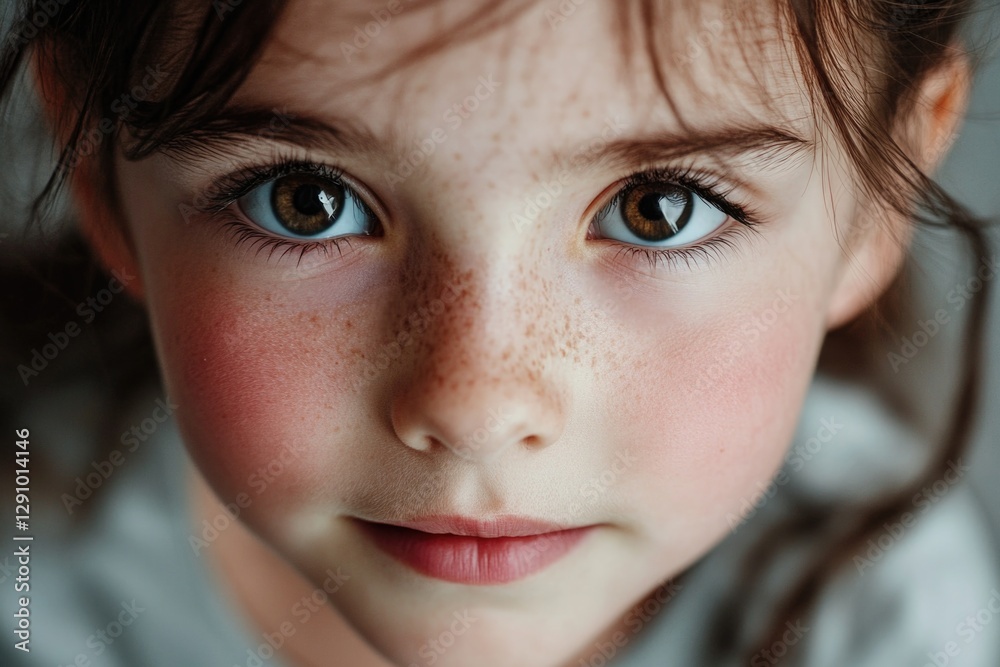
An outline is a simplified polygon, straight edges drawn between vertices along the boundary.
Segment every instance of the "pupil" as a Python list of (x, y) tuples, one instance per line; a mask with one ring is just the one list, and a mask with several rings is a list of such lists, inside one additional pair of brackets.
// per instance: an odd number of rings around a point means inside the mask
[(312, 216), (326, 211), (320, 201), (319, 197), (322, 192), (322, 188), (314, 184), (303, 184), (296, 189), (293, 198), (293, 204), (297, 211), (306, 216)]
[(660, 193), (651, 193), (642, 197), (638, 205), (638, 209), (641, 215), (647, 219), (656, 221), (665, 219), (664, 218), (661, 206), (661, 202), (665, 197)]
[(622, 216), (631, 231), (644, 240), (661, 241), (676, 235), (685, 228), (690, 220), (693, 208), (693, 201), (691, 193), (682, 187), (669, 184), (651, 184), (632, 189), (627, 196)]

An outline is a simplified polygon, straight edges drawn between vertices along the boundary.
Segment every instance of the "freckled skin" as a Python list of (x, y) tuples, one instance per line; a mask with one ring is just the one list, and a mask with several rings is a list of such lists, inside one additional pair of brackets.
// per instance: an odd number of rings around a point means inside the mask
[[(510, 221), (560, 173), (549, 156), (572, 153), (601, 135), (607, 118), (622, 117), (630, 133), (672, 126), (643, 56), (635, 55), (624, 78), (607, 4), (586, 2), (560, 29), (550, 29), (541, 4), (499, 29), (341, 96), (343, 83), (433, 33), (435, 22), (417, 9), (393, 19), (394, 38), (375, 40), (346, 68), (337, 46), (353, 33), (328, 5), (294, 1), (278, 35), (317, 56), (311, 60), (279, 58), (281, 40), (271, 45), (237, 97), (323, 117), (332, 112), (367, 122), (376, 136), (400, 135), (408, 148), (443, 125), (442, 112), (474, 91), (479, 77), (493, 73), (503, 83), (412, 175), (391, 191), (383, 176), (401, 157), (303, 154), (302, 159), (334, 163), (377, 195), (388, 210), (384, 237), (359, 238), (305, 275), (288, 279), (297, 255), (271, 259), (235, 244), (210, 218), (183, 223), (174, 192), (195, 190), (163, 156), (119, 165), (124, 210), (135, 240), (159, 357), (188, 450), (206, 483), (224, 502), (249, 491), (256, 500), (211, 550), (251, 615), (268, 632), (288, 617), (284, 594), (321, 585), (328, 569), (342, 567), (353, 579), (330, 600), (340, 615), (326, 614), (289, 643), (289, 652), (315, 664), (353, 641), (351, 665), (411, 664), (423, 643), (448, 628), (455, 610), (469, 610), (479, 621), (435, 662), (439, 665), (567, 665), (631, 605), (709, 550), (727, 531), (726, 517), (780, 466), (813, 370), (844, 261), (833, 230), (851, 222), (853, 199), (845, 194), (835, 221), (825, 203), (830, 183), (850, 193), (850, 184), (816, 157), (776, 173), (755, 174), (772, 221), (713, 257), (655, 269), (587, 235), (598, 195), (633, 171), (580, 167), (534, 223), (520, 230)], [(569, 556), (529, 579), (500, 587), (459, 586), (422, 578), (391, 561), (360, 537), (345, 517), (391, 520), (441, 513), (486, 517), (503, 512), (601, 528)], [(693, 81), (718, 93), (708, 108), (683, 95), (678, 100), (691, 119), (744, 119), (759, 101), (754, 92), (729, 85), (708, 57), (692, 65)], [(455, 446), (501, 408), (510, 416), (469, 458), (457, 457)], [(591, 503), (581, 490), (609, 470), (622, 452), (637, 460)], [(291, 445), (296, 452), (258, 496), (250, 479)], [(813, 118), (792, 78), (781, 98), (790, 118)], [(789, 288), (795, 297), (770, 326), (747, 333)], [(221, 177), (231, 166), (222, 159), (208, 167)], [(771, 67), (791, 67), (775, 55)]]

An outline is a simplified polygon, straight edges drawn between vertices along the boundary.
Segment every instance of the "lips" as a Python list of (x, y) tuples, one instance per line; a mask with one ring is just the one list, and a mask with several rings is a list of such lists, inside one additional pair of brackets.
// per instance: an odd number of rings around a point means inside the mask
[(538, 572), (565, 556), (596, 526), (586, 526), (567, 529), (554, 523), (519, 517), (504, 517), (482, 520), (453, 516), (437, 516), (392, 524), (357, 520), (359, 527), (383, 552), (421, 574), (446, 581), (472, 585), (496, 585), (520, 580)]

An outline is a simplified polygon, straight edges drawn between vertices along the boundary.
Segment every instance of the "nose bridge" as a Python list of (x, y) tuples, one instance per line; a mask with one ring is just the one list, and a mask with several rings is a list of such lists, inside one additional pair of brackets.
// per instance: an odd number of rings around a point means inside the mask
[(391, 420), (401, 442), (420, 451), (446, 450), (470, 461), (488, 462), (511, 446), (539, 448), (558, 440), (563, 429), (565, 397), (551, 360), (557, 346), (549, 319), (555, 317), (553, 283), (539, 274), (539, 265), (526, 255), (523, 247), (473, 249), (473, 244), (452, 240), (415, 256), (402, 289), (410, 295), (405, 312), (424, 312), (423, 331), (413, 348), (414, 360), (409, 376), (393, 389)]

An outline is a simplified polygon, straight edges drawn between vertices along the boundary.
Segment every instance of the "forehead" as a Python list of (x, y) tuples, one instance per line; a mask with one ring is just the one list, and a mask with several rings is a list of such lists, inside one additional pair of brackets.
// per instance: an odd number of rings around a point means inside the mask
[[(560, 127), (559, 137), (572, 141), (576, 125), (599, 127), (602, 119), (627, 117), (630, 124), (690, 122), (712, 126), (757, 120), (777, 124), (795, 124), (806, 134), (805, 120), (811, 118), (810, 104), (775, 4), (761, 0), (640, 1), (488, 2), (461, 0), (352, 0), (332, 3), (327, 0), (291, 0), (260, 60), (234, 101), (296, 108), (317, 117), (356, 117), (377, 133), (429, 133), (450, 111), (480, 127), (517, 127), (520, 136), (533, 139), (552, 136), (552, 127)], [(664, 83), (673, 104), (659, 91), (658, 79)]]

